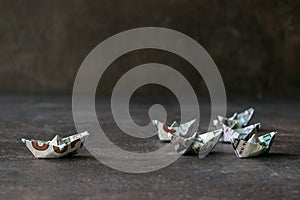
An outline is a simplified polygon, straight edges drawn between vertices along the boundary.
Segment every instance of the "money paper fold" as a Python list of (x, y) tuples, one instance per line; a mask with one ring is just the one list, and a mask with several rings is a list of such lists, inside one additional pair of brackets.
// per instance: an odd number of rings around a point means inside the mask
[(190, 137), (184, 137), (176, 135), (172, 135), (171, 142), (174, 144), (175, 148), (180, 154), (193, 153), (197, 154), (199, 158), (204, 158), (207, 154), (211, 152), (216, 145), (223, 133), (222, 129), (218, 129), (213, 131), (201, 134), (199, 133), (195, 133)]
[(194, 123), (197, 120), (195, 119), (192, 120), (183, 124), (178, 125), (175, 120), (171, 126), (167, 126), (167, 125), (157, 120), (152, 120), (153, 125), (155, 126), (158, 134), (159, 140), (162, 141), (168, 142), (172, 140), (171, 139), (172, 135), (187, 135), (191, 127)]
[(223, 140), (224, 142), (228, 142), (230, 143), (232, 138), (244, 139), (247, 135), (255, 133), (258, 133), (259, 129), (260, 129), (261, 125), (260, 123), (255, 123), (257, 124), (250, 125), (243, 128), (234, 129), (229, 127), (224, 124), (223, 125), (223, 129), (224, 135)]
[[(228, 127), (235, 130), (235, 129), (239, 129), (243, 128), (248, 125), (248, 124), (252, 117), (254, 113), (254, 109), (252, 108), (250, 108), (240, 113), (234, 113), (233, 116), (232, 116), (228, 118), (222, 116), (218, 116), (216, 120), (213, 120), (213, 122), (214, 126), (218, 129), (224, 129), (224, 127)], [(227, 133), (225, 130), (224, 133), (224, 137), (223, 137), (219, 140), (225, 142), (230, 142), (230, 133)]]
[(236, 155), (240, 158), (253, 157), (268, 153), (271, 147), (272, 142), (277, 132), (273, 132), (265, 134), (259, 137), (254, 133), (252, 133), (254, 132), (250, 133), (246, 136), (241, 136), (241, 138), (231, 138), (232, 145), (234, 149)]
[(80, 150), (89, 134), (86, 130), (85, 132), (80, 133), (63, 138), (61, 138), (57, 135), (50, 141), (33, 140), (29, 140), (22, 138), (22, 142), (26, 144), (26, 146), (32, 153), (36, 158), (59, 158), (64, 156), (77, 154)]
[(161, 141), (170, 141), (174, 146), (176, 151), (181, 154), (193, 153), (197, 154), (199, 158), (205, 157), (215, 146), (222, 135), (223, 131), (221, 129), (209, 132), (202, 134), (196, 132), (191, 136), (189, 138), (189, 132), (193, 124), (196, 120), (195, 119), (185, 123), (178, 126), (175, 121), (170, 127), (157, 120), (152, 121), (157, 130), (158, 136)]
[(252, 108), (250, 108), (246, 110), (238, 114), (239, 113), (234, 113), (233, 116), (232, 116), (228, 118), (222, 116), (218, 116), (216, 120), (213, 121), (213, 124), (218, 128), (222, 128), (223, 124), (231, 128), (241, 128), (247, 126), (247, 125), (251, 119), (254, 113), (254, 109)]

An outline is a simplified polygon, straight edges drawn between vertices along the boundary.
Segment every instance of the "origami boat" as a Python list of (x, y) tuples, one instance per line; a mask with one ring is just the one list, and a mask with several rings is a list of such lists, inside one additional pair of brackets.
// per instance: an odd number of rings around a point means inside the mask
[(222, 129), (218, 129), (213, 131), (202, 134), (196, 133), (193, 136), (186, 138), (179, 136), (173, 135), (173, 137), (171, 138), (176, 150), (181, 154), (193, 153), (197, 154), (199, 158), (203, 158), (204, 157), (213, 150), (222, 135), (223, 131)]
[(250, 125), (243, 128), (233, 129), (223, 124), (223, 131), (224, 133), (223, 142), (231, 142), (231, 138), (235, 138), (242, 139), (246, 137), (247, 135), (255, 133), (258, 133), (259, 129), (260, 129), (261, 125), (260, 123), (255, 123), (257, 124)]
[(168, 142), (172, 140), (171, 139), (172, 135), (186, 135), (190, 129), (192, 125), (196, 120), (197, 119), (195, 119), (186, 123), (178, 125), (175, 120), (171, 126), (167, 126), (167, 125), (157, 120), (153, 120), (152, 122), (153, 124), (156, 128), (158, 135), (159, 140), (162, 141)]
[(272, 143), (273, 140), (277, 132), (272, 132), (263, 135), (259, 137), (257, 137), (255, 133), (251, 133), (245, 137), (241, 139), (237, 138), (231, 138), (232, 145), (234, 149), (236, 155), (240, 158), (252, 157), (257, 156), (268, 153), (271, 147)]
[(61, 138), (57, 135), (50, 141), (33, 140), (29, 140), (22, 138), (22, 142), (26, 144), (27, 148), (29, 149), (36, 158), (59, 158), (65, 156), (73, 155), (78, 153), (80, 150), (89, 134), (86, 130), (85, 132), (80, 133), (63, 138)]
[(234, 113), (232, 117), (227, 118), (222, 116), (218, 116), (216, 120), (213, 121), (213, 124), (218, 128), (222, 128), (223, 124), (233, 129), (240, 128), (247, 126), (247, 125), (251, 119), (254, 113), (254, 109), (252, 108), (250, 108), (238, 114), (236, 113)]

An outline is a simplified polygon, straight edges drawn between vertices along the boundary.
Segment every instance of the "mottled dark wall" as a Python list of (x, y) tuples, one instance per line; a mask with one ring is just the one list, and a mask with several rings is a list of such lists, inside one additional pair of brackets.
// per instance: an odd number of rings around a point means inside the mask
[[(300, 92), (300, 56), (300, 1), (294, 0), (281, 1), (277, 0), (252, 1), (208, 0), (203, 1), (173, 0), (169, 1), (155, 0), (150, 1), (132, 0), (117, 1), (107, 0), (90, 1), (78, 0), (45, 0), (41, 1), (25, 0), (0, 0), (0, 92), (5, 93), (71, 93), (75, 76), (81, 63), (90, 50), (102, 41), (112, 35), (128, 29), (146, 26), (154, 26), (170, 28), (185, 33), (199, 42), (210, 54), (216, 63), (223, 77), (227, 92), (232, 93), (243, 93), (252, 92), (256, 96), (260, 96), (266, 93), (281, 94)], [(166, 55), (155, 52), (138, 52), (121, 59), (116, 65), (131, 66), (149, 61), (159, 61), (170, 65), (178, 63), (172, 55)], [(103, 78), (101, 84), (103, 91), (110, 91), (113, 86), (110, 85), (111, 77), (121, 76), (118, 67), (112, 67), (110, 75)], [(197, 76), (188, 75), (192, 82), (199, 91), (205, 89), (205, 84), (199, 82)], [(189, 74), (192, 70), (182, 62), (180, 68), (183, 73)]]

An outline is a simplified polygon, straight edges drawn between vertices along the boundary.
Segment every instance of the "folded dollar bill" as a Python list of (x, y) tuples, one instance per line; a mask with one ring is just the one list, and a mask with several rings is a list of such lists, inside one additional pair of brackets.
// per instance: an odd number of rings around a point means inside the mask
[(156, 128), (158, 134), (159, 140), (163, 141), (167, 141), (167, 142), (171, 141), (170, 137), (173, 135), (186, 135), (195, 121), (197, 120), (195, 119), (192, 120), (186, 123), (178, 125), (175, 120), (171, 126), (167, 126), (167, 125), (157, 120), (153, 120), (152, 122), (153, 124)]
[(234, 129), (237, 128), (241, 128), (247, 126), (247, 125), (251, 119), (254, 113), (254, 109), (252, 108), (250, 108), (246, 110), (238, 114), (239, 113), (234, 113), (233, 116), (232, 116), (228, 118), (222, 116), (218, 116), (216, 120), (213, 121), (213, 124), (218, 128), (222, 128), (223, 124), (224, 124), (229, 127)]
[(256, 134), (252, 132), (245, 136), (241, 136), (241, 138), (236, 138), (232, 137), (231, 140), (235, 153), (237, 157), (242, 158), (258, 156), (269, 152), (272, 142), (277, 132), (273, 132), (265, 134), (259, 137), (258, 138)]
[[(232, 129), (237, 129), (245, 127), (248, 124), (252, 117), (254, 113), (254, 109), (252, 108), (250, 108), (240, 113), (234, 113), (233, 116), (232, 116), (228, 118), (222, 116), (218, 116), (216, 120), (213, 121), (213, 123), (217, 129), (221, 129), (224, 128), (224, 125)], [(225, 130), (224, 132), (224, 136), (220, 138), (220, 141), (227, 142), (231, 142), (229, 141), (228, 140), (228, 134), (225, 133)]]
[(223, 132), (222, 129), (221, 129), (213, 131), (202, 134), (197, 133), (193, 134), (193, 136), (187, 138), (183, 136), (176, 135), (172, 135), (171, 140), (172, 143), (174, 144), (175, 148), (180, 154), (193, 153), (197, 154), (199, 158), (203, 158), (204, 157), (210, 152), (211, 152), (219, 140)]
[(73, 135), (67, 137), (61, 138), (57, 135), (50, 141), (33, 140), (29, 140), (22, 138), (22, 142), (26, 144), (27, 147), (32, 153), (36, 158), (58, 158), (69, 155), (73, 155), (78, 153), (89, 134), (87, 131)]
[(247, 135), (255, 133), (258, 133), (259, 129), (260, 129), (261, 125), (260, 123), (255, 123), (257, 124), (250, 125), (243, 128), (239, 128), (235, 129), (229, 127), (224, 124), (223, 125), (223, 130), (224, 134), (223, 138), (223, 142), (231, 142), (231, 138), (233, 138), (244, 139)]

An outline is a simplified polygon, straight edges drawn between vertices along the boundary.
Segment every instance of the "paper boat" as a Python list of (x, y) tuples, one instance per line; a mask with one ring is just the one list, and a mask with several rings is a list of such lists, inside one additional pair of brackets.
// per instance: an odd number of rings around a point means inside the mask
[(78, 153), (89, 134), (87, 131), (80, 133), (63, 138), (60, 138), (57, 134), (51, 141), (29, 140), (22, 138), (22, 142), (26, 144), (27, 147), (32, 153), (36, 158), (58, 158), (69, 155), (73, 155)]
[(271, 132), (258, 137), (253, 133), (251, 133), (242, 139), (236, 138), (232, 138), (231, 141), (236, 155), (240, 158), (252, 157), (257, 156), (268, 153), (271, 147), (272, 143), (273, 140), (277, 132)]
[(152, 122), (153, 124), (156, 128), (158, 134), (159, 140), (168, 142), (172, 140), (170, 139), (172, 136), (173, 135), (179, 135), (183, 136), (187, 134), (189, 131), (192, 125), (196, 120), (197, 119), (195, 119), (186, 123), (179, 125), (178, 126), (175, 120), (171, 126), (167, 126), (167, 125), (157, 120), (153, 120)]
[(231, 138), (233, 138), (244, 139), (247, 135), (255, 133), (258, 133), (259, 129), (260, 129), (261, 125), (260, 123), (255, 123), (257, 124), (250, 125), (243, 128), (233, 129), (223, 124), (223, 131), (224, 133), (223, 142), (231, 142)]
[(221, 129), (209, 132), (203, 134), (195, 133), (192, 137), (186, 138), (179, 136), (173, 135), (172, 140), (173, 145), (174, 144), (175, 148), (180, 154), (193, 153), (198, 154), (198, 157), (201, 158), (205, 157), (207, 154), (211, 152), (219, 140), (222, 135), (223, 131), (222, 129)]
[(213, 121), (213, 124), (218, 128), (222, 128), (223, 124), (229, 127), (234, 129), (239, 128), (241, 128), (247, 126), (247, 125), (251, 119), (254, 113), (254, 109), (252, 108), (250, 108), (246, 110), (245, 111), (238, 114), (236, 113), (234, 113), (232, 117), (227, 118), (222, 116), (218, 116), (216, 120)]

